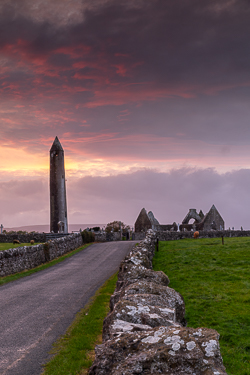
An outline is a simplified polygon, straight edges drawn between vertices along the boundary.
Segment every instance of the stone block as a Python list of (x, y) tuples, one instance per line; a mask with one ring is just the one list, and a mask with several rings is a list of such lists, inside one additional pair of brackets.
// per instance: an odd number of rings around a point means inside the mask
[(203, 328), (192, 329), (194, 328), (158, 327), (151, 330), (146, 328), (141, 331), (139, 327), (134, 329), (129, 326), (125, 333), (121, 333), (114, 338), (96, 347), (96, 357), (88, 375), (130, 375), (134, 374), (153, 375), (161, 374), (168, 375), (226, 375), (225, 370), (219, 348), (219, 335), (215, 330)]
[[(164, 307), (154, 306), (128, 300), (124, 300), (122, 299), (115, 305), (113, 311), (108, 314), (104, 321), (103, 326), (103, 339), (106, 340), (110, 338), (110, 327), (115, 320), (120, 320), (136, 324), (146, 325), (151, 327), (175, 325), (175, 309)], [(176, 326), (181, 326), (177, 324)]]
[[(143, 295), (147, 296), (147, 303), (151, 301), (150, 306), (153, 302), (155, 306), (159, 306), (155, 304), (156, 299), (161, 304), (160, 306), (164, 306), (168, 308), (176, 309), (176, 322), (182, 323), (184, 320), (185, 310), (185, 306), (183, 298), (180, 294), (173, 289), (166, 286), (157, 284), (153, 282), (139, 281), (130, 285), (126, 288), (122, 289), (120, 297), (126, 299), (130, 296), (130, 300), (139, 295)], [(158, 297), (152, 299), (153, 296)]]

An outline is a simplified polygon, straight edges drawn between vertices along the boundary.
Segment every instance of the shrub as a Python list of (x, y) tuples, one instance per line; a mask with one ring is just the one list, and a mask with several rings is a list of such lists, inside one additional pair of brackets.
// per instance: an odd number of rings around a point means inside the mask
[(95, 237), (94, 233), (86, 230), (82, 231), (81, 233), (83, 241), (83, 243), (87, 243), (94, 242), (95, 238)]
[(126, 232), (131, 228), (123, 223), (124, 222), (118, 221), (114, 221), (109, 223), (108, 223), (105, 229), (106, 232), (109, 233), (112, 231), (114, 232), (118, 232), (120, 229), (124, 232)]
[(45, 242), (43, 246), (44, 248), (44, 252), (45, 260), (47, 263), (50, 259), (49, 244), (48, 242)]

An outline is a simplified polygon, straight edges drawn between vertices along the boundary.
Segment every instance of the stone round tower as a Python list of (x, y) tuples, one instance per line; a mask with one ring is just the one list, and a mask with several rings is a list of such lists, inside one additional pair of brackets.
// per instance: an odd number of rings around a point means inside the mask
[(56, 233), (60, 232), (63, 233), (68, 233), (67, 211), (66, 194), (65, 174), (64, 159), (64, 151), (59, 140), (57, 135), (50, 150), (50, 231)]

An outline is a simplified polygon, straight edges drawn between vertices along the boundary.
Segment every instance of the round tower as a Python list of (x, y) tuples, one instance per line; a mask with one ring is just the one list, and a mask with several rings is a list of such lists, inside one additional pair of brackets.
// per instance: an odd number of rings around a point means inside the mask
[(50, 150), (50, 231), (56, 233), (60, 232), (63, 233), (68, 233), (67, 211), (66, 194), (65, 174), (64, 159), (64, 151), (59, 140), (57, 135)]

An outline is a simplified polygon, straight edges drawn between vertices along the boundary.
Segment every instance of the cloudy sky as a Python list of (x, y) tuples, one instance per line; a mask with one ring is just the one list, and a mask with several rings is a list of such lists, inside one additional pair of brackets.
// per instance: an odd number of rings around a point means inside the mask
[(69, 223), (103, 223), (119, 219), (129, 224), (133, 224), (141, 208), (153, 211), (157, 219), (163, 224), (182, 221), (189, 208), (201, 209), (206, 213), (214, 203), (228, 226), (250, 228), (249, 202), (250, 168), (250, 43), (250, 0), (20, 0), (0, 0), (0, 221), (6, 227), (49, 223), (49, 149), (57, 134), (65, 151)]

